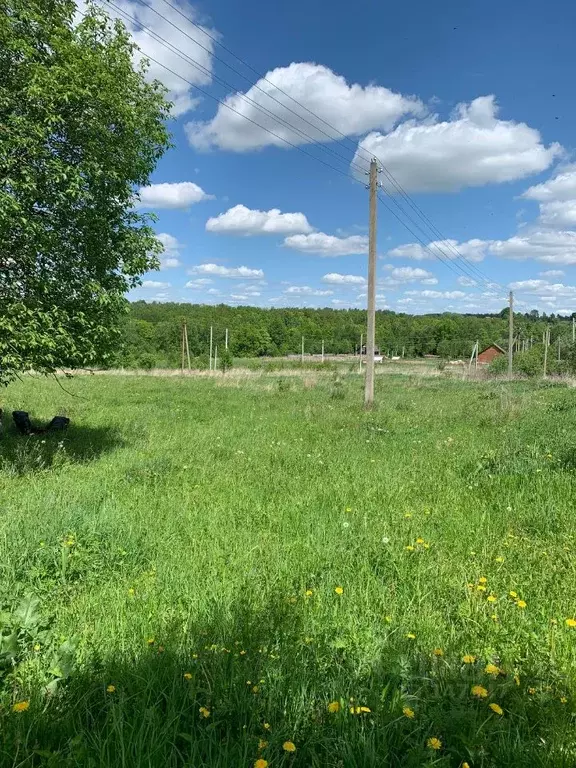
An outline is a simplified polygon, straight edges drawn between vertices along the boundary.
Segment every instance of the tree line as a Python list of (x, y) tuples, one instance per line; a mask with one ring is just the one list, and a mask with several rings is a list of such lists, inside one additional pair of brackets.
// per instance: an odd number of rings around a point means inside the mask
[[(122, 340), (115, 363), (127, 367), (176, 367), (180, 365), (182, 324), (186, 321), (190, 352), (196, 366), (207, 366), (209, 352), (210, 328), (213, 327), (213, 344), (223, 350), (227, 330), (230, 351), (235, 358), (294, 355), (300, 353), (303, 337), (306, 354), (320, 354), (324, 342), (325, 354), (353, 354), (358, 352), (361, 336), (366, 330), (366, 311), (357, 309), (267, 308), (240, 306), (169, 303), (150, 303), (139, 301), (131, 304), (122, 329)], [(385, 310), (376, 312), (376, 341), (381, 353), (411, 357), (435, 355), (448, 359), (468, 358), (477, 340), (481, 349), (493, 343), (507, 348), (508, 326), (508, 308), (497, 314), (458, 314), (452, 313), (412, 315)], [(514, 313), (515, 337), (520, 348), (525, 342), (540, 343), (546, 327), (551, 329), (551, 344), (567, 354), (572, 342), (572, 318), (541, 314), (534, 310), (528, 314)]]

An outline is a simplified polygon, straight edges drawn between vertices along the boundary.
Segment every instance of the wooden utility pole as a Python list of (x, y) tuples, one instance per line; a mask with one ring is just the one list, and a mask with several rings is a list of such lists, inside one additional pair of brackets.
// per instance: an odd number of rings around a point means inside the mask
[[(190, 356), (188, 336), (187, 329), (187, 323), (188, 322), (184, 321), (183, 328), (183, 341), (186, 354), (188, 371), (191, 371), (191, 361)], [(184, 367), (184, 360), (182, 363), (182, 367)]]
[(558, 355), (557, 359), (559, 363), (561, 360), (561, 340), (562, 339), (558, 338)]
[(363, 332), (361, 335), (359, 351), (359, 373), (362, 373), (362, 358), (363, 338)]
[(375, 330), (376, 284), (376, 248), (377, 226), (377, 180), (378, 168), (376, 158), (371, 158), (369, 174), (369, 244), (368, 267), (367, 304), (367, 330), (365, 388), (365, 394), (364, 401), (365, 407), (372, 407), (374, 400)]
[(228, 328), (226, 328), (225, 331), (225, 349), (228, 350)]
[(513, 292), (510, 290), (509, 297), (509, 329), (508, 352), (508, 378), (511, 379), (513, 375), (513, 355), (514, 333), (513, 301)]
[(215, 348), (214, 363), (214, 371), (217, 371), (217, 356), (218, 348), (216, 344)]
[(184, 332), (185, 324), (183, 321), (181, 332), (181, 370), (182, 374), (184, 373), (185, 359), (185, 336)]
[(213, 343), (213, 326), (210, 326), (210, 331), (209, 352), (209, 370), (211, 371), (213, 366), (212, 365), (213, 359), (212, 361)]
[(550, 332), (547, 328), (544, 334), (544, 355), (543, 374), (543, 378), (546, 378), (547, 374), (547, 367), (548, 349), (550, 338)]
[(301, 343), (301, 363), (303, 366), (304, 360), (304, 336), (302, 336)]
[(321, 358), (323, 364), (324, 362), (324, 340), (322, 340), (321, 351)]

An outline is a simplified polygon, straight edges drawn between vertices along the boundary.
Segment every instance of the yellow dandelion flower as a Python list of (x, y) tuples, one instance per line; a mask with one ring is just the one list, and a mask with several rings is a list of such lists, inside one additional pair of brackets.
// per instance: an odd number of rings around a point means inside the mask
[(259, 693), (259, 689), (260, 690), (258, 685), (254, 685), (252, 688), (252, 692), (255, 694)]
[(408, 513), (405, 513), (404, 517), (406, 518), (410, 518), (412, 517), (412, 513), (410, 512), (406, 512)]
[(416, 639), (416, 635), (413, 633), (407, 633), (406, 636), (407, 639), (411, 639), (412, 640)]
[(340, 711), (341, 707), (340, 702), (335, 700), (335, 701), (330, 702), (327, 707), (328, 712), (333, 713), (337, 713)]
[(202, 717), (206, 719), (210, 717), (210, 713), (211, 714), (209, 709), (203, 706), (199, 708), (199, 712)]
[(487, 598), (487, 602), (492, 603), (496, 603), (497, 601), (497, 597), (494, 595), (489, 595)]
[(259, 751), (263, 750), (268, 747), (268, 743), (266, 740), (260, 739), (259, 740), (258, 745), (258, 749)]
[(106, 691), (109, 693), (113, 693), (116, 691), (116, 687), (113, 685), (111, 684), (107, 686)]
[(296, 751), (296, 747), (294, 743), (291, 741), (285, 741), (283, 744), (283, 750), (287, 752), (292, 753)]
[(14, 703), (12, 707), (12, 711), (18, 713), (23, 712), (29, 709), (30, 703), (28, 700), (24, 700), (19, 702)]
[(560, 699), (560, 703), (562, 704), (566, 704), (568, 700), (567, 697), (563, 696)]
[(268, 731), (272, 730), (271, 729), (271, 727), (270, 723), (266, 722), (263, 723), (263, 728)]
[(567, 618), (565, 621), (566, 626), (571, 628), (575, 628), (576, 626), (576, 619), (571, 618)]
[(432, 737), (427, 740), (427, 747), (434, 750), (440, 750), (442, 747), (442, 743), (438, 738)]
[(392, 617), (388, 615), (384, 617), (384, 619), (387, 623), (391, 623), (392, 621)]
[(304, 596), (309, 597), (313, 595), (313, 590), (309, 589), (307, 589)]
[(474, 685), (471, 689), (471, 694), (476, 697), (481, 698), (488, 698), (488, 690), (480, 685)]
[(34, 650), (35, 652), (39, 652), (41, 649), (41, 645), (37, 643), (34, 646)]
[(256, 760), (254, 764), (254, 768), (268, 768), (269, 764), (267, 760), (260, 758)]
[(518, 600), (516, 603), (517, 607), (521, 609), (525, 609), (527, 607), (527, 603), (523, 600)]
[(491, 617), (491, 619), (495, 622), (499, 621), (498, 620), (498, 616), (496, 614), (492, 614)]
[(345, 510), (345, 512), (349, 513), (352, 512), (352, 508), (350, 507), (346, 507)]
[(487, 588), (486, 587), (484, 584), (479, 584), (476, 586), (476, 590), (478, 591), (485, 592)]
[(407, 706), (405, 706), (402, 711), (405, 717), (409, 719), (414, 719), (415, 715), (415, 714), (414, 710)]
[(510, 591), (509, 594), (510, 597), (514, 599), (516, 599), (518, 598), (518, 594), (514, 591)]
[(533, 687), (529, 687), (528, 690), (528, 694), (530, 695), (534, 695), (536, 693), (536, 689)]
[(506, 560), (505, 559), (503, 556), (499, 556), (495, 558), (495, 562), (498, 563), (502, 563)]
[(520, 678), (518, 674), (515, 674), (514, 677), (514, 681), (517, 686), (520, 686)]
[(463, 663), (468, 664), (472, 664), (476, 661), (476, 657), (475, 656), (470, 654), (465, 654), (462, 658)]
[(461, 768), (470, 768), (470, 766), (468, 762), (463, 762), (461, 766)]
[(478, 579), (478, 583), (482, 584), (486, 584), (488, 580), (486, 577), (483, 576)]
[(135, 594), (135, 589), (133, 588), (129, 588), (128, 591), (128, 595), (130, 596), (134, 596)]
[(412, 552), (416, 548), (412, 545), (408, 545), (405, 547), (406, 551)]
[(424, 541), (423, 546), (425, 549), (429, 549), (430, 548), (430, 544), (426, 542), (425, 543)]
[(438, 657), (442, 657), (444, 654), (443, 650), (440, 648), (438, 647), (433, 650), (433, 655), (437, 656)]
[(155, 641), (155, 638), (151, 637), (149, 639), (148, 637), (147, 643), (149, 646), (154, 645)]
[(344, 591), (343, 587), (341, 586), (337, 586), (335, 589), (335, 593), (338, 595), (342, 595)]
[(497, 704), (495, 703), (490, 703), (489, 706), (491, 710), (495, 713), (501, 717), (504, 713), (503, 709)]
[(191, 680), (193, 676), (192, 673), (188, 672), (185, 672), (183, 675), (184, 679), (189, 680)]
[(417, 544), (421, 545), (425, 543), (425, 540), (422, 538), (420, 537), (416, 539), (416, 544)]
[(496, 675), (500, 674), (501, 669), (500, 671), (499, 667), (491, 663), (490, 663), (486, 665), (485, 670), (486, 673), (492, 675)]
[(359, 707), (360, 713), (371, 713), (371, 709), (365, 706), (361, 706)]

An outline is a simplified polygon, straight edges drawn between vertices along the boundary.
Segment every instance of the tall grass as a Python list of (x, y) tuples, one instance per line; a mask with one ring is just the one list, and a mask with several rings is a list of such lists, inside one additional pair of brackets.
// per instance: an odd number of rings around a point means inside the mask
[(151, 766), (374, 768), (384, 766), (574, 766), (576, 751), (573, 733), (576, 602), (574, 491), (576, 402), (567, 388), (526, 383), (474, 383), (390, 376), (377, 378), (377, 411), (361, 411), (361, 378), (326, 376), (309, 380), (248, 378), (239, 387), (215, 386), (220, 380), (105, 376), (68, 381), (69, 396), (53, 382), (26, 379), (5, 391), (5, 409), (26, 408), (45, 421), (64, 409), (73, 421), (65, 438), (4, 436), (0, 445), (0, 604), (3, 629), (0, 650), (0, 766)]

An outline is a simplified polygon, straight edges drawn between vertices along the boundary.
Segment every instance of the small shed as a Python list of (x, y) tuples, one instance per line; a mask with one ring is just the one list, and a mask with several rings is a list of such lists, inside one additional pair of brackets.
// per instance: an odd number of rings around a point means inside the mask
[(493, 343), (481, 351), (478, 355), (477, 359), (479, 363), (489, 363), (495, 358), (500, 356), (506, 354), (505, 350), (497, 344)]

